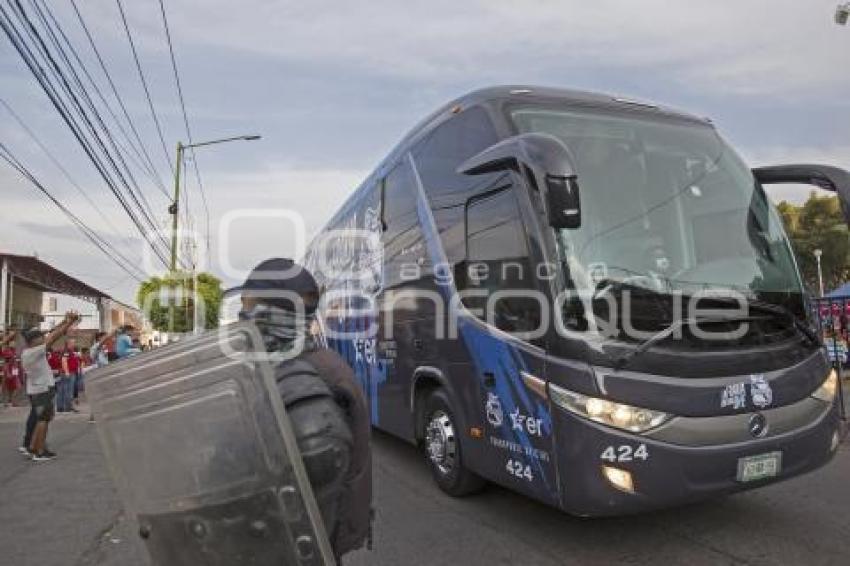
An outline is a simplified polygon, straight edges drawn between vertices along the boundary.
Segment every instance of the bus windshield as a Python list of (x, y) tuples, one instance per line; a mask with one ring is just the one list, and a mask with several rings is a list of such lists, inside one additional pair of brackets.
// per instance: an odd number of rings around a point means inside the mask
[(618, 283), (662, 293), (680, 292), (687, 295), (705, 289), (732, 289), (747, 297), (777, 301), (777, 295), (802, 297), (802, 286), (790, 247), (778, 214), (748, 168), (710, 125), (680, 120), (619, 116), (566, 109), (533, 107), (512, 110), (512, 118), (520, 132), (541, 132), (556, 136), (566, 144), (575, 158), (581, 199), (582, 219), (580, 228), (558, 230), (557, 237), (561, 259), (567, 267), (569, 286), (579, 291), (597, 291), (602, 284)]

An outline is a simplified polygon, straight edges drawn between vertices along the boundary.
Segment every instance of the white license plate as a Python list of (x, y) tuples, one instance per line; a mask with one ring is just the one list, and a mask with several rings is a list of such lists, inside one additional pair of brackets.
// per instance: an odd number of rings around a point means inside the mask
[(760, 480), (777, 476), (781, 470), (782, 453), (778, 451), (774, 452), (741, 458), (738, 460), (737, 471), (737, 480), (740, 482), (747, 482)]

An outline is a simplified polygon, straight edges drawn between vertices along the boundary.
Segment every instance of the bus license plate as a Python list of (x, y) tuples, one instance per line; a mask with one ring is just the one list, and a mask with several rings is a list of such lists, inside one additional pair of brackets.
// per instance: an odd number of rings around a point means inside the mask
[(781, 470), (781, 465), (782, 453), (777, 451), (769, 453), (741, 458), (738, 460), (737, 473), (737, 480), (740, 482), (749, 482), (777, 476)]

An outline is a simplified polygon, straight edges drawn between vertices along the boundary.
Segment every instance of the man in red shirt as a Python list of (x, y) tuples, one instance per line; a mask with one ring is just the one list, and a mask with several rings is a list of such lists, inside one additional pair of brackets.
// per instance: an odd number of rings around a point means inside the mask
[(4, 404), (7, 406), (11, 403), (14, 407), (16, 405), (14, 397), (17, 391), (22, 385), (22, 373), (16, 351), (13, 345), (14, 341), (17, 336), (17, 332), (12, 330), (0, 340), (0, 379), (0, 387), (1, 397), (5, 398)]
[(0, 349), (0, 358), (8, 362), (8, 361), (13, 360), (16, 356), (16, 351), (14, 347), (9, 347), (7, 346)]
[(52, 348), (48, 348), (47, 353), (47, 359), (49, 366), (53, 372), (54, 377), (58, 377), (61, 371), (61, 354)]
[(12, 358), (0, 357), (0, 362), (3, 366), (0, 372), (0, 380), (2, 380), (2, 391), (5, 398), (4, 403), (6, 407), (10, 404), (13, 406), (18, 406), (15, 397), (18, 391), (22, 386), (22, 371), (19, 358), (13, 356)]
[(74, 384), (80, 371), (80, 357), (76, 350), (76, 341), (70, 337), (66, 342), (64, 350), (61, 355), (61, 369), (59, 382), (57, 384), (57, 412), (77, 412), (73, 405)]

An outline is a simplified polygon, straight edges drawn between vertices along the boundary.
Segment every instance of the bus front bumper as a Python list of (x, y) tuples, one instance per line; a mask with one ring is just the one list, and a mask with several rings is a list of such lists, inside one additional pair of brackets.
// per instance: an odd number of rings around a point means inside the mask
[[(561, 506), (569, 513), (584, 516), (603, 516), (631, 514), (698, 501), (712, 497), (756, 488), (778, 482), (816, 469), (827, 463), (838, 449), (840, 421), (836, 402), (822, 411), (818, 418), (805, 426), (770, 437), (729, 443), (697, 446), (677, 444), (648, 436), (629, 433), (594, 423), (563, 410), (556, 410), (554, 416), (557, 428), (558, 463), (561, 479)], [(776, 474), (762, 479), (742, 480), (741, 467), (761, 456), (775, 459), (778, 452), (779, 466)]]

